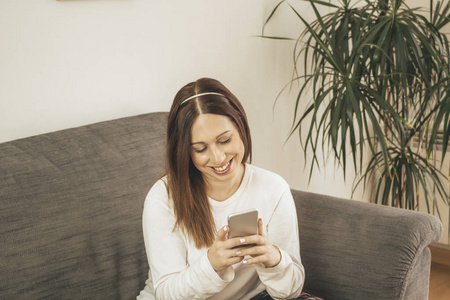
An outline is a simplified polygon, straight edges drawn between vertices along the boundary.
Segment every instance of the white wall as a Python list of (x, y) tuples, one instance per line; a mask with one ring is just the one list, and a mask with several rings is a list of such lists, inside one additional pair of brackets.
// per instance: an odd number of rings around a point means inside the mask
[[(297, 135), (284, 144), (291, 125), (295, 92), (283, 95), (273, 111), (273, 102), (279, 91), (292, 76), (292, 43), (258, 39), (264, 21), (278, 1), (244, 0), (164, 0), (0, 0), (0, 142), (111, 119), (156, 111), (167, 111), (176, 92), (186, 83), (205, 76), (219, 79), (241, 100), (248, 113), (254, 145), (254, 164), (271, 170), (283, 176), (292, 187), (342, 197), (350, 197), (352, 178), (351, 173), (345, 185), (340, 172), (335, 173), (333, 163), (327, 165), (321, 173), (316, 172), (308, 186), (309, 171), (305, 164)], [(301, 25), (293, 14), (284, 14), (267, 28), (267, 34), (296, 36), (301, 31)], [(306, 3), (300, 3), (301, 12), (309, 18), (313, 16)], [(362, 198), (360, 191), (354, 198)]]
[(0, 140), (4, 141), (78, 125), (151, 111), (167, 110), (176, 91), (183, 85), (202, 76), (212, 76), (223, 80), (227, 84), (239, 88), (255, 74), (255, 64), (259, 61), (251, 58), (261, 47), (261, 40), (250, 37), (259, 31), (263, 8), (254, 1), (159, 1), (137, 0), (0, 0), (0, 121)]

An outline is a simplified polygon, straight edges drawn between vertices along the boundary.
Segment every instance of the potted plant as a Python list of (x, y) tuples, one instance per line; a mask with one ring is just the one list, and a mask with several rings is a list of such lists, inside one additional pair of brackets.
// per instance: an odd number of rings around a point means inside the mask
[[(440, 197), (449, 205), (449, 197), (445, 186), (450, 176), (439, 171), (448, 149), (450, 129), (450, 94), (449, 41), (441, 29), (450, 22), (450, 3), (438, 1), (435, 6), (431, 0), (429, 16), (422, 15), (420, 9), (408, 7), (403, 0), (363, 0), (354, 5), (351, 0), (329, 1), (307, 0), (314, 11), (316, 19), (310, 23), (287, 1), (279, 2), (266, 21), (264, 28), (276, 16), (281, 5), (287, 5), (305, 26), (294, 46), (294, 64), (295, 72), (291, 82), (300, 82), (291, 134), (299, 133), (303, 151), (312, 151), (311, 172), (318, 165), (319, 148), (330, 149), (341, 166), (345, 177), (348, 163), (347, 156), (351, 152), (351, 162), (357, 174), (353, 191), (360, 184), (375, 182), (373, 202), (410, 209), (417, 209), (419, 194), (423, 194), (429, 213)], [(330, 11), (322, 15), (319, 11), (318, 6), (326, 6)], [(304, 111), (299, 111), (301, 102), (310, 100)], [(297, 68), (298, 63), (304, 64), (300, 75)], [(264, 29), (262, 37), (276, 39), (284, 38), (264, 35)], [(431, 162), (435, 157), (442, 162), (436, 165)], [(368, 163), (364, 163), (364, 155), (369, 155)], [(307, 99), (309, 88), (313, 94)], [(302, 140), (303, 129), (307, 138)]]

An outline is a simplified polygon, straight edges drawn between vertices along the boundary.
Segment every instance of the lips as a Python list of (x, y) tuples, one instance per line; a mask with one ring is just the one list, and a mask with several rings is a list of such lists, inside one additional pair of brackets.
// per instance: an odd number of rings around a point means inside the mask
[(212, 170), (217, 174), (224, 174), (228, 172), (229, 171), (232, 164), (233, 159), (232, 159), (229, 161), (224, 165), (220, 167), (211, 167)]

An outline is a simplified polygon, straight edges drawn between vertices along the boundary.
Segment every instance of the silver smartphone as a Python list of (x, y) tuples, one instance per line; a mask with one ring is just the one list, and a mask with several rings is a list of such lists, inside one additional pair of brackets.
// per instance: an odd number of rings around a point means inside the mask
[(259, 210), (255, 209), (248, 210), (230, 214), (228, 217), (228, 225), (230, 229), (229, 233), (228, 238), (233, 238), (245, 236), (256, 235), (258, 234), (258, 211)]

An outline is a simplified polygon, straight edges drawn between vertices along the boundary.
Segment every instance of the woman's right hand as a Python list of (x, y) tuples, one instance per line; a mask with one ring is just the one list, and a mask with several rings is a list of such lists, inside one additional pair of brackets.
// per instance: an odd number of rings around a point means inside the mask
[(241, 262), (245, 258), (242, 256), (236, 256), (236, 250), (231, 248), (236, 247), (236, 242), (232, 240), (228, 240), (228, 233), (229, 229), (228, 226), (223, 226), (218, 232), (215, 240), (213, 244), (208, 251), (208, 258), (214, 270), (218, 272), (223, 270), (234, 264)]

